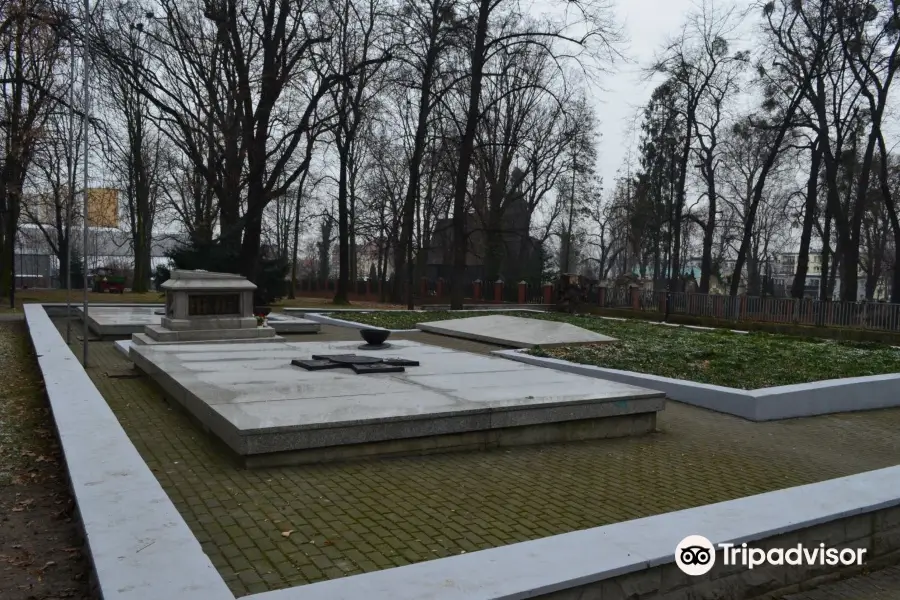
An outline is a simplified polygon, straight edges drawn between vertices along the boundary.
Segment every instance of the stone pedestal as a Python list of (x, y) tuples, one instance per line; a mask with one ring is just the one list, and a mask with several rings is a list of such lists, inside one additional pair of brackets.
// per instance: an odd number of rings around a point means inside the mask
[(142, 334), (134, 334), (132, 341), (138, 345), (185, 343), (206, 343), (218, 341), (236, 342), (281, 341), (272, 327), (259, 327), (253, 313), (255, 284), (239, 275), (201, 271), (173, 270), (170, 279), (161, 286), (166, 293), (166, 309), (160, 325), (147, 325)]

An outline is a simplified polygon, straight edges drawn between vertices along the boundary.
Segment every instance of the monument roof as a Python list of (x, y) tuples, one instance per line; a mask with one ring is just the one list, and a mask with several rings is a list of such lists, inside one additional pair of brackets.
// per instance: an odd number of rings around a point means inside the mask
[(163, 283), (161, 287), (167, 291), (205, 291), (209, 292), (220, 291), (239, 291), (254, 290), (258, 287), (243, 276), (235, 274), (210, 272), (201, 270), (187, 270), (173, 269), (170, 275), (170, 279)]

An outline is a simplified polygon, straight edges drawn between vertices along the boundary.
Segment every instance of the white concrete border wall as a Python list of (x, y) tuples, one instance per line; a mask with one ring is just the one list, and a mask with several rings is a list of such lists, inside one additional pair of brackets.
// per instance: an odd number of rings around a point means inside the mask
[(98, 586), (104, 600), (179, 600), (186, 599), (233, 600), (233, 596), (177, 510), (118, 422), (105, 400), (94, 385), (76, 357), (67, 346), (42, 306), (30, 303), (24, 309), (32, 343), (43, 375), (46, 391), (67, 466), (72, 493), (79, 511)]
[[(900, 466), (856, 475), (457, 556), (245, 597), (260, 600), (511, 600), (530, 598), (573, 600), (589, 595), (616, 599), (639, 595), (677, 600), (700, 597), (745, 598), (776, 590), (788, 594), (841, 574), (835, 567), (770, 567), (753, 569), (717, 565), (708, 575), (689, 579), (674, 567), (674, 546), (688, 534), (704, 535), (714, 543), (746, 543), (766, 548), (803, 545), (868, 548), (866, 568), (883, 566), (900, 557)], [(24, 311), (42, 374), (103, 600), (235, 600), (226, 585), (93, 384), (40, 305), (27, 305)], [(897, 385), (894, 376), (886, 376), (885, 385)]]
[(765, 548), (798, 545), (867, 548), (868, 567), (895, 559), (900, 542), (900, 466), (709, 505), (386, 570), (332, 580), (308, 586), (268, 592), (247, 597), (253, 600), (510, 600), (545, 597), (549, 599), (663, 597), (667, 599), (752, 597), (776, 590), (796, 590), (809, 579), (838, 576), (838, 568), (831, 566), (805, 568), (794, 566), (754, 568), (722, 566), (721, 559), (708, 575), (693, 578), (682, 574), (674, 564), (674, 548), (687, 535), (704, 535), (713, 543), (755, 544)]
[(558, 359), (533, 356), (521, 350), (500, 350), (493, 353), (515, 361), (571, 373), (624, 383), (665, 392), (670, 399), (755, 421), (768, 421), (835, 413), (900, 407), (900, 374), (894, 374), (849, 378), (748, 390), (712, 385), (640, 373), (580, 364)]

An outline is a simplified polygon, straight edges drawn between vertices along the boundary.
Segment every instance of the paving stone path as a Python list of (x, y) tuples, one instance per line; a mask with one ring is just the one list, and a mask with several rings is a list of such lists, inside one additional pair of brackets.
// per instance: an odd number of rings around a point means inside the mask
[[(92, 342), (90, 376), (234, 593), (239, 596), (498, 546), (881, 468), (900, 463), (900, 409), (764, 423), (756, 423), (672, 402), (662, 416), (659, 433), (632, 438), (338, 464), (254, 470), (237, 469), (219, 446), (182, 413), (166, 403), (160, 391), (145, 377), (122, 377), (131, 364), (107, 342)], [(422, 333), (395, 336), (475, 352), (489, 352), (493, 346)], [(292, 341), (358, 339), (356, 331), (325, 326), (320, 336), (288, 336)], [(80, 354), (80, 341), (72, 349)]]
[(821, 586), (813, 590), (784, 596), (781, 600), (900, 600), (900, 566), (895, 566), (868, 574)]

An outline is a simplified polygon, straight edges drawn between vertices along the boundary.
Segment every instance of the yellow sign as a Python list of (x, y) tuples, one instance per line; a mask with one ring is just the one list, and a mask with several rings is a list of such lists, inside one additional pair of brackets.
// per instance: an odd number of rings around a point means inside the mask
[(118, 228), (119, 224), (118, 205), (118, 190), (110, 188), (88, 188), (88, 226), (93, 227)]

